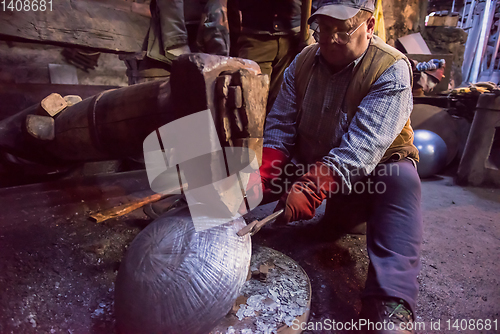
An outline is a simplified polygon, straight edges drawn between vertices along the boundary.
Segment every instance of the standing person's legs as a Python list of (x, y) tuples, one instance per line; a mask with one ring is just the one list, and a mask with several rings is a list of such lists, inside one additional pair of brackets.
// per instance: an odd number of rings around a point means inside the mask
[(158, 21), (160, 25), (162, 42), (163, 42), (164, 51), (174, 48), (188, 45), (188, 35), (185, 22), (184, 11), (184, 0), (156, 0), (156, 8), (155, 6), (153, 16), (158, 17)]
[(238, 57), (253, 60), (259, 65), (263, 74), (269, 75), (270, 79), (270, 85), (266, 112), (269, 113), (281, 87), (284, 72), (296, 56), (298, 48), (298, 40), (297, 36), (291, 36), (287, 35), (281, 36), (259, 35), (240, 35), (238, 42)]
[(267, 105), (267, 114), (269, 113), (280, 90), (283, 79), (284, 71), (291, 63), (294, 59), (297, 54), (298, 46), (298, 40), (299, 40), (297, 36), (285, 35), (287, 36), (280, 36), (277, 41), (277, 53), (272, 65), (272, 73), (271, 77), (269, 93)]
[(260, 66), (262, 74), (266, 74), (271, 77), (273, 69), (273, 63), (277, 55), (278, 49), (278, 45), (277, 38), (269, 35), (249, 35), (241, 34), (238, 39), (238, 57), (255, 61)]
[(420, 255), (423, 227), (420, 203), (421, 199), (421, 186), (418, 174), (412, 163), (408, 159), (397, 162), (378, 165), (372, 176), (374, 191), (371, 214), (367, 226), (367, 246), (370, 259), (369, 269), (363, 298), (376, 297), (393, 297), (405, 300), (413, 312), (415, 307), (418, 290), (417, 276), (421, 268)]

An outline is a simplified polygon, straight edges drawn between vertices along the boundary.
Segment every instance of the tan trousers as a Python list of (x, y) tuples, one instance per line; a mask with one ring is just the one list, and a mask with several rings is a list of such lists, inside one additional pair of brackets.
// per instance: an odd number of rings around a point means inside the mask
[(270, 76), (270, 86), (266, 112), (269, 113), (276, 98), (279, 92), (283, 78), (283, 74), (285, 70), (290, 64), (298, 53), (298, 36), (285, 35), (281, 36), (259, 35), (247, 35), (241, 34), (238, 39), (238, 57), (253, 60), (260, 66), (262, 73)]

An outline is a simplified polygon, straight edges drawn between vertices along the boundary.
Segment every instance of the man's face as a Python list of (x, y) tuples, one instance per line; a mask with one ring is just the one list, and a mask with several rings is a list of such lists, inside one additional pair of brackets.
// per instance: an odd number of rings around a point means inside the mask
[[(319, 38), (320, 51), (324, 59), (336, 70), (341, 69), (362, 55), (366, 50), (373, 35), (374, 25), (375, 21), (373, 17), (365, 21), (355, 23), (355, 26), (348, 26), (347, 21), (343, 21), (326, 16), (321, 16), (317, 19), (321, 32)], [(348, 44), (342, 45), (334, 41), (332, 34), (336, 32), (341, 32), (350, 34), (350, 38)]]

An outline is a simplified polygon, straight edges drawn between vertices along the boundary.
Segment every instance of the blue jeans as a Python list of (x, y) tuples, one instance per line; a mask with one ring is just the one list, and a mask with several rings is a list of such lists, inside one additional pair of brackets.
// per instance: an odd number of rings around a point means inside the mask
[(420, 255), (423, 231), (423, 226), (421, 210), (421, 186), (419, 176), (411, 161), (406, 160), (378, 165), (368, 177), (354, 184), (352, 193), (348, 195), (333, 195), (327, 202), (325, 221), (333, 224), (340, 222), (348, 221), (352, 224), (367, 222), (367, 247), (370, 260), (367, 279), (362, 298), (390, 296), (404, 299), (414, 311), (418, 292), (417, 276), (421, 267)]

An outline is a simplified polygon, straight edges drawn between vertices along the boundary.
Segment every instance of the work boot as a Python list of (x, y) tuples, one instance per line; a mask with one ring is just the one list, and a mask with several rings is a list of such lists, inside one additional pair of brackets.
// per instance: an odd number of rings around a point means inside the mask
[(362, 333), (391, 334), (414, 334), (414, 317), (407, 303), (402, 299), (387, 297), (371, 297), (363, 300), (360, 315), (360, 323), (362, 323), (362, 319), (366, 320), (366, 324), (361, 329)]

